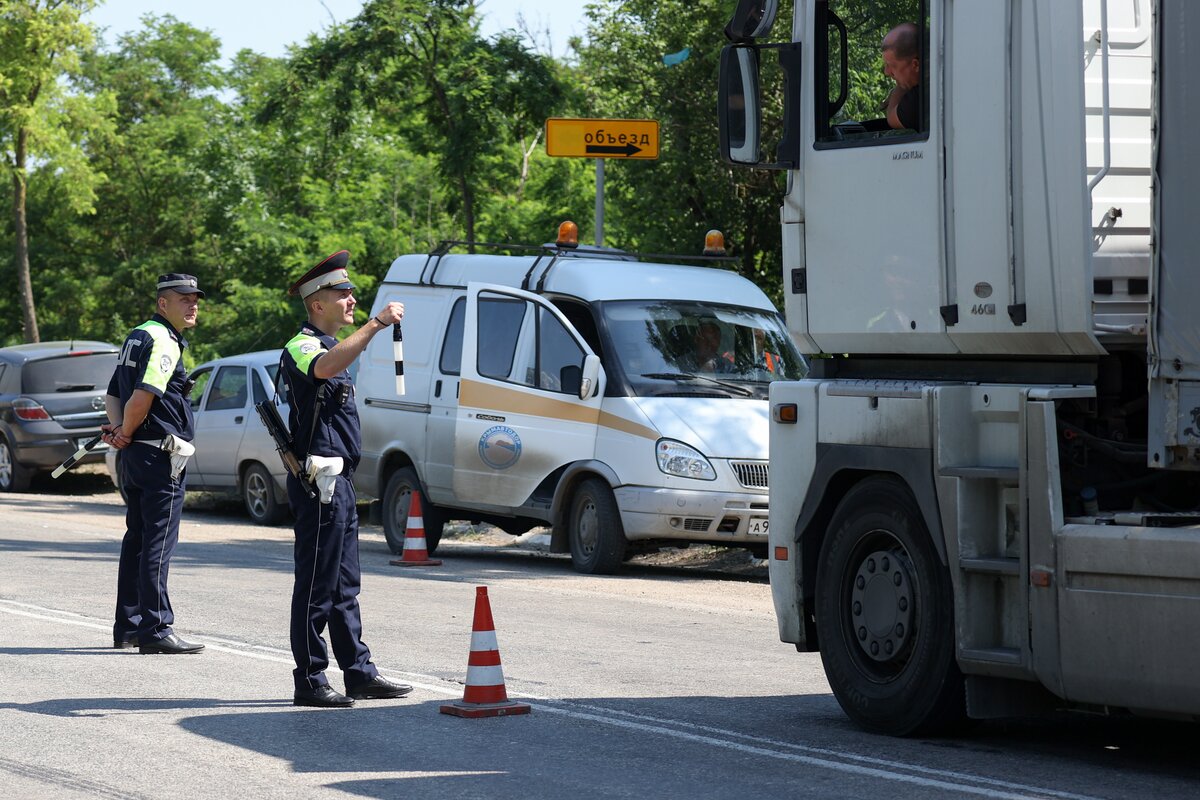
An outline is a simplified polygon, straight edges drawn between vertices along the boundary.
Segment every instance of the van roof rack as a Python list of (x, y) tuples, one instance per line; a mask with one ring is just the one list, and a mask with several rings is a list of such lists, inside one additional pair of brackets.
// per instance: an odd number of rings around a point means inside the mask
[(473, 241), (469, 240), (441, 240), (427, 255), (427, 259), (418, 279), (418, 283), (425, 283), (428, 270), (428, 285), (434, 285), (436, 281), (436, 272), (443, 256), (447, 255), (454, 247), (482, 248), (496, 250), (514, 250), (538, 253), (523, 279), (521, 288), (529, 291), (529, 282), (542, 259), (548, 255), (551, 259), (541, 274), (535, 291), (540, 294), (543, 290), (546, 277), (560, 257), (594, 257), (602, 259), (630, 261), (675, 261), (730, 264), (738, 261), (737, 257), (725, 255), (705, 255), (646, 253), (627, 252), (612, 248), (594, 247), (566, 247), (551, 243), (537, 245)]

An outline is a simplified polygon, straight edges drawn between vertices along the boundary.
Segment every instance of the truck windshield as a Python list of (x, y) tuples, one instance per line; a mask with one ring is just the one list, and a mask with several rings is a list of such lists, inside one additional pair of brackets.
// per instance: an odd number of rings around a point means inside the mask
[(765, 397), (767, 384), (775, 380), (795, 380), (804, 377), (808, 369), (776, 313), (766, 311), (690, 301), (611, 301), (602, 304), (601, 312), (614, 350), (615, 362), (624, 373), (634, 396), (664, 396)]

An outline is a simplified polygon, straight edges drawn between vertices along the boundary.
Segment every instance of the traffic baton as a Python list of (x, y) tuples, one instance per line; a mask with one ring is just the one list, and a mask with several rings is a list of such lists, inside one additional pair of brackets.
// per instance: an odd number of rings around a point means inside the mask
[(98, 434), (93, 438), (81, 445), (77, 451), (60, 465), (53, 470), (52, 474), (52, 478), (58, 478), (82, 459), (102, 441), (102, 434)]
[(405, 395), (403, 351), (402, 332), (400, 323), (393, 324), (393, 344), (395, 367), (396, 391), (398, 395)]

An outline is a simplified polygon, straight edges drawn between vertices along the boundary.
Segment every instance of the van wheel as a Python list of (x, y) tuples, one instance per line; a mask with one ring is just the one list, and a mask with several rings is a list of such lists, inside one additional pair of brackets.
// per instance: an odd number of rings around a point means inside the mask
[(260, 525), (275, 525), (283, 520), (287, 512), (287, 506), (277, 500), (273, 478), (265, 466), (256, 462), (249, 465), (244, 472), (242, 482), (242, 496), (246, 510), (253, 522)]
[(851, 718), (869, 730), (900, 736), (946, 732), (965, 722), (965, 685), (956, 662), (952, 589), (949, 575), (936, 553), (919, 508), (906, 485), (894, 478), (876, 477), (860, 482), (841, 500), (831, 521), (819, 555), (815, 605), (816, 624), (826, 676), (840, 705)]
[(4, 436), (0, 436), (0, 491), (9, 492), (21, 492), (28, 489), (33, 476), (33, 471), (19, 464), (16, 458), (15, 451)]
[(587, 478), (581, 482), (573, 497), (568, 531), (573, 566), (577, 571), (587, 574), (611, 574), (621, 566), (626, 548), (626, 541), (616, 501), (608, 484), (597, 478)]
[(403, 467), (391, 473), (386, 485), (382, 501), (382, 519), (385, 538), (392, 554), (403, 555), (412, 492), (419, 492), (427, 553), (433, 554), (439, 545), (445, 520), (442, 512), (431, 503), (421, 490), (417, 475), (412, 467)]

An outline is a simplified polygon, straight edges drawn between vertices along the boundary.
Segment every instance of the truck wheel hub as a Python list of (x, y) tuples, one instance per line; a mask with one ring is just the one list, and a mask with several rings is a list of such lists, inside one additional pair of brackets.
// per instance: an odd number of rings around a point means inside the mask
[(912, 582), (907, 563), (893, 551), (878, 550), (867, 554), (862, 560), (855, 575), (851, 595), (851, 619), (856, 641), (864, 653), (873, 660), (882, 662), (891, 660), (903, 652), (911, 633), (911, 620), (913, 608)]

